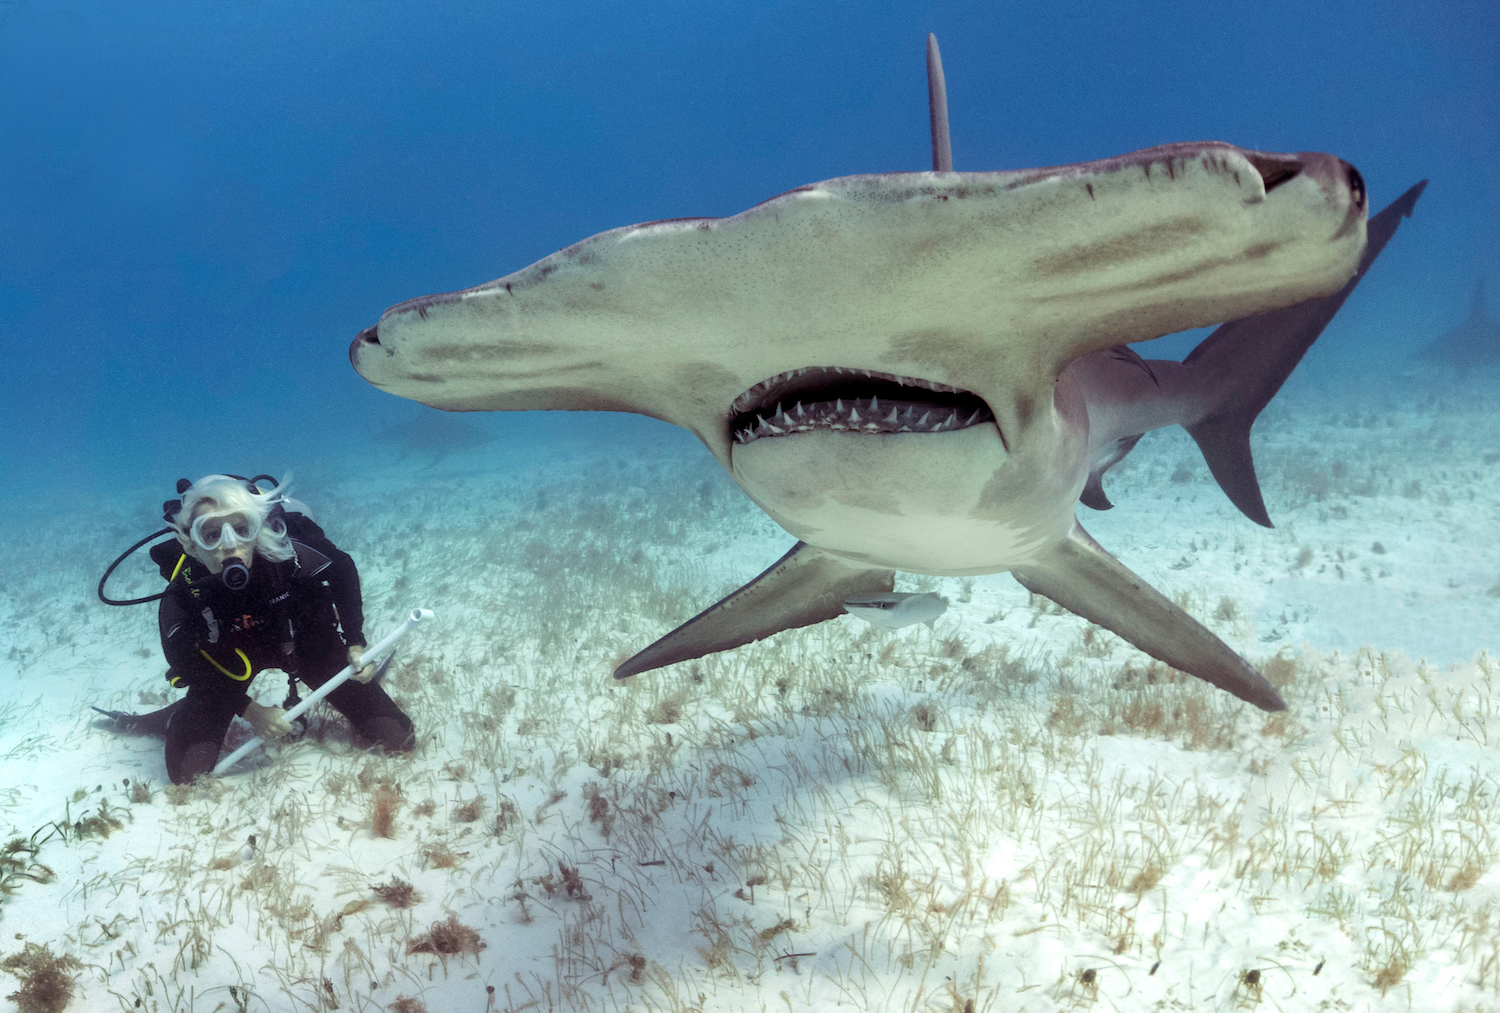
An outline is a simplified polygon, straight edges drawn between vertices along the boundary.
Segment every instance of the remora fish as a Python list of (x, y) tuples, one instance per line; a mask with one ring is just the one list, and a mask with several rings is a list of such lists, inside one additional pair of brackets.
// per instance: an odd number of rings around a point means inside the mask
[[(1354, 167), (1327, 153), (1271, 154), (1217, 142), (1170, 144), (1095, 162), (1011, 172), (951, 172), (940, 60), (928, 37), (934, 171), (853, 176), (800, 187), (729, 218), (660, 221), (603, 232), (487, 285), (398, 303), (350, 344), (353, 367), (379, 389), (451, 411), (553, 409), (631, 411), (666, 420), (693, 432), (757, 504), (800, 542), (762, 575), (619, 666), (618, 678), (746, 644), (780, 631), (838, 617), (850, 596), (892, 590), (894, 569), (944, 576), (1011, 571), (1025, 587), (1116, 633), (1148, 654), (1270, 711), (1285, 707), (1271, 684), (1219, 639), (1098, 545), (1076, 521), (1076, 501), (1107, 507), (1100, 479), (1146, 431), (1175, 423), (1189, 429), (1230, 498), (1254, 519), (1268, 524), (1249, 452), (1249, 427), (1415, 203), (1420, 183), (1374, 220), (1366, 246), (1366, 186)], [(1126, 344), (1228, 320), (1182, 363), (1144, 362)]]
[(843, 601), (844, 608), (850, 613), (876, 626), (895, 629), (923, 622), (930, 630), (936, 618), (944, 613), (948, 606), (947, 600), (933, 593), (887, 592), (878, 594), (853, 596)]

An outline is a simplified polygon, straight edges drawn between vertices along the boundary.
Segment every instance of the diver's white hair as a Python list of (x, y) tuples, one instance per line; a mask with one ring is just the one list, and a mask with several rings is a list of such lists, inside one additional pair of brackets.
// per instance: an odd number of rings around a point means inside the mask
[(193, 521), (202, 514), (241, 511), (254, 514), (262, 521), (255, 543), (255, 552), (266, 560), (279, 561), (292, 558), (297, 554), (281, 518), (268, 519), (274, 507), (286, 501), (291, 475), (287, 475), (276, 489), (269, 492), (252, 491), (252, 486), (244, 480), (226, 475), (216, 474), (199, 478), (182, 495), (182, 507), (171, 519), (179, 542), (190, 555), (197, 556), (190, 532)]

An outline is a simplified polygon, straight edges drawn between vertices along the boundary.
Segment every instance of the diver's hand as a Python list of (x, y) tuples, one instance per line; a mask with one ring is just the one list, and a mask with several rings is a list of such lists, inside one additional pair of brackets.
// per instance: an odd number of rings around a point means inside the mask
[(365, 648), (362, 644), (348, 647), (348, 659), (350, 664), (356, 667), (350, 678), (354, 681), (364, 684), (369, 683), (376, 673), (377, 667), (374, 663), (364, 664), (363, 659)]
[(257, 737), (267, 741), (281, 738), (295, 730), (285, 719), (285, 710), (280, 707), (267, 707), (251, 701), (243, 715), (250, 724)]

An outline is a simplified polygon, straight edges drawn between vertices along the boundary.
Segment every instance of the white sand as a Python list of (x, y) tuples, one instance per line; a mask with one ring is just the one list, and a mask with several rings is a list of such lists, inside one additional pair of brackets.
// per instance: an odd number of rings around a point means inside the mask
[[(0, 596), (0, 830), (44, 844), (13, 855), (0, 915), (7, 955), (34, 941), (81, 961), (72, 1010), (401, 1010), (400, 996), (446, 1011), (587, 1009), (1228, 1010), (1500, 1010), (1500, 711), (1493, 699), (1500, 643), (1500, 396), (1477, 377), (1448, 397), (1287, 392), (1257, 427), (1257, 455), (1276, 530), (1257, 528), (1227, 504), (1184, 434), (1153, 434), (1106, 483), (1118, 509), (1080, 516), (1100, 542), (1197, 615), (1285, 686), (1290, 713), (1271, 717), (1161, 667), (998, 575), (965, 581), (899, 576), (898, 587), (939, 590), (954, 602), (935, 629), (877, 630), (849, 617), (616, 686), (609, 667), (767, 566), (792, 543), (736, 491), (702, 451), (674, 436), (655, 449), (503, 444), (420, 471), (384, 464), (364, 500), (353, 482), (301, 486), (329, 532), (362, 566), (372, 640), (415, 604), (435, 608), (440, 620), (407, 640), (389, 684), (419, 725), (417, 754), (392, 760), (356, 749), (338, 715), (321, 711), (313, 736), (265, 751), (229, 777), (169, 798), (159, 742), (98, 728), (89, 704), (142, 711), (166, 701), (153, 607), (106, 609), (91, 598), (102, 565), (151, 526), (162, 487), (113, 491), (101, 510), (50, 519), (15, 508), (6, 521)], [(485, 942), (479, 954), (408, 953), (411, 942), (451, 915)], [(403, 797), (391, 839), (373, 834), (369, 816), (381, 781)], [(382, 903), (370, 889), (395, 877), (415, 885), (422, 900), (405, 910)], [(121, 825), (106, 837), (67, 826), (104, 810)], [(262, 702), (279, 702), (285, 683), (273, 672), (256, 683)], [(117, 596), (157, 590), (145, 577), (112, 585)]]

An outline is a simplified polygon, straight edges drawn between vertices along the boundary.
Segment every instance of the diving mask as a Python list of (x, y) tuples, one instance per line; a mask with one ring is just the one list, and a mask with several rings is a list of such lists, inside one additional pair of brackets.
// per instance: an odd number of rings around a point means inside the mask
[(262, 520), (258, 514), (240, 510), (203, 514), (194, 520), (190, 529), (190, 535), (194, 543), (203, 551), (231, 551), (238, 545), (252, 546), (262, 527)]

